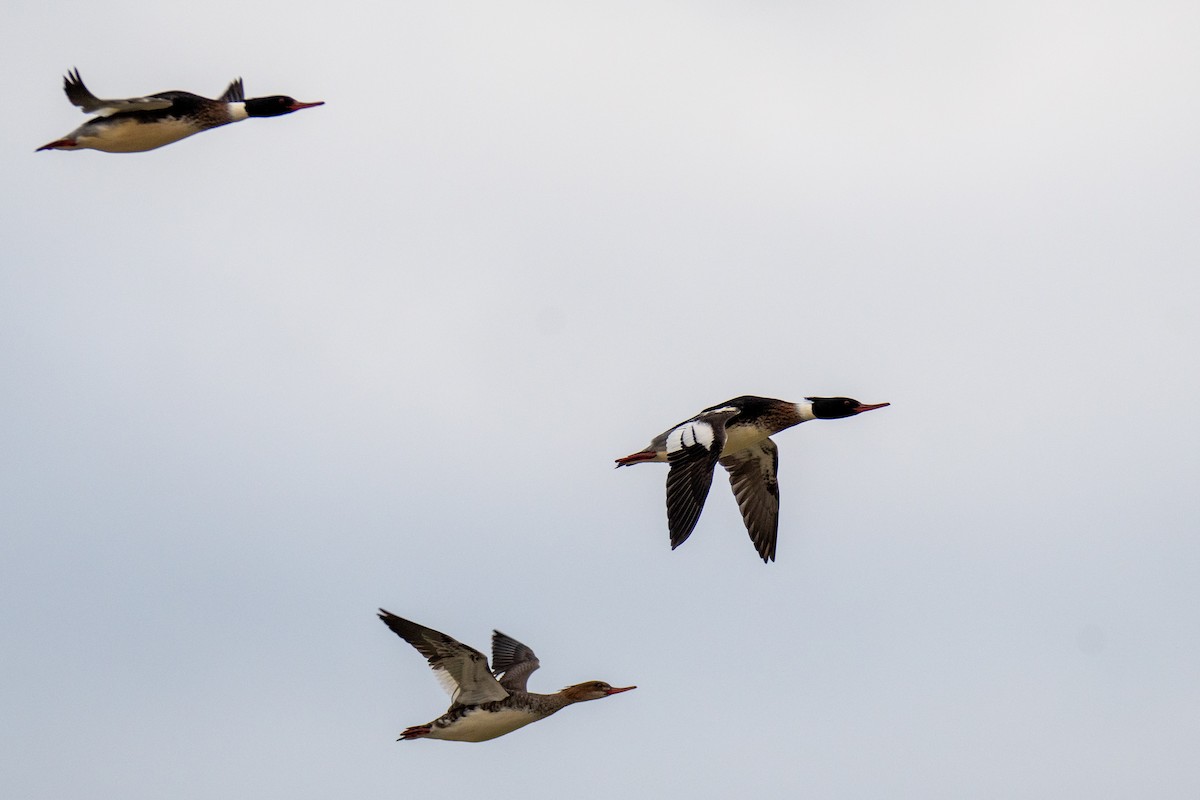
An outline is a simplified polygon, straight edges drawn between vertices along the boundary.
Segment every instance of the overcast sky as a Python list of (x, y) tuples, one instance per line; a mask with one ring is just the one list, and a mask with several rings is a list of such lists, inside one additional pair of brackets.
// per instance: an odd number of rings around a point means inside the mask
[[(0, 11), (6, 114), (0, 133), (0, 370), (0, 795), (14, 800), (429, 797), (1194, 798), (1200, 795), (1200, 446), (1199, 400), (1200, 6), (1179, 2), (664, 3), (273, 3), (11, 2)], [(851, 420), (809, 423), (778, 435), (782, 502), (778, 562), (757, 559), (722, 474), (688, 543), (669, 550), (661, 464), (614, 471), (611, 462), (700, 409), (739, 395), (844, 395), (893, 406)], [(542, 660), (535, 692), (596, 678), (639, 690), (577, 707), (491, 743), (394, 742), (401, 729), (439, 716), (448, 702), (421, 657), (374, 618), (378, 605), (485, 649), (493, 626), (532, 646)], [(328, 105), (283, 118), (245, 121), (149, 153), (33, 152), (85, 120), (61, 93), (61, 75), (73, 66), (102, 98), (184, 89), (213, 97), (240, 74), (250, 96), (282, 93)]]

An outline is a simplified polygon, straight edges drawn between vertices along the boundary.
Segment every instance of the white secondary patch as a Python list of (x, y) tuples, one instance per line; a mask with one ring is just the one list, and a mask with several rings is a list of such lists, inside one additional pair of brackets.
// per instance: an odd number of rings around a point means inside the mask
[(427, 738), (473, 742), (486, 741), (508, 733), (536, 721), (537, 717), (527, 712), (512, 710), (504, 710), (492, 712), (477, 709), (468, 713), (447, 728), (434, 728)]
[(666, 440), (666, 449), (670, 453), (699, 444), (706, 449), (711, 449), (714, 439), (714, 431), (711, 424), (704, 422), (690, 422), (676, 428), (669, 434)]
[(248, 114), (245, 108), (245, 102), (231, 102), (227, 104), (230, 116), (232, 122), (240, 121), (248, 118)]
[(199, 131), (191, 124), (177, 119), (168, 118), (160, 122), (150, 123), (142, 123), (126, 120), (103, 126), (96, 135), (83, 135), (76, 138), (80, 147), (115, 153), (128, 152), (141, 152), (154, 149), (178, 141)]

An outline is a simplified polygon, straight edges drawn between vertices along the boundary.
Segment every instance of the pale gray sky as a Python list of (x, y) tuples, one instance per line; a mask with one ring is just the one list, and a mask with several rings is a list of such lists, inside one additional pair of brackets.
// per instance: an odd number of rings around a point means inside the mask
[[(0, 629), (0, 796), (15, 798), (395, 798), (426, 794), (493, 797), (1194, 798), (1200, 794), (1200, 426), (1197, 422), (1200, 10), (1192, 3), (559, 3), (287, 4), (12, 3), (0, 10), (8, 115), (1, 131), (0, 270)], [(757, 560), (721, 475), (692, 539), (668, 550), (661, 466), (612, 471), (612, 461), (698, 409), (746, 392), (783, 398), (843, 394), (893, 407), (848, 421), (808, 424), (780, 435), (782, 514), (778, 563)], [(393, 741), (402, 728), (435, 718), (448, 702), (421, 658), (373, 617), (379, 605), (483, 648), (494, 626), (533, 646), (543, 663), (531, 686), (544, 692), (590, 678), (639, 687), (485, 744)], [(282, 93), (328, 105), (281, 119), (251, 120), (145, 154), (32, 152), (85, 119), (61, 94), (61, 74), (75, 65), (98, 96), (127, 96), (177, 88), (214, 96), (240, 74), (251, 96)]]

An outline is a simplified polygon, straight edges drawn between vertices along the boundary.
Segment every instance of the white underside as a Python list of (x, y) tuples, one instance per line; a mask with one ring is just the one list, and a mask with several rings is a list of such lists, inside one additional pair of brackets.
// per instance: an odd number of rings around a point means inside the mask
[(533, 715), (524, 711), (504, 710), (491, 712), (480, 710), (470, 712), (447, 728), (435, 728), (425, 738), (473, 742), (485, 741), (499, 737), (531, 723), (539, 719)]
[(72, 137), (76, 140), (79, 150), (84, 148), (116, 153), (127, 152), (143, 152), (167, 145), (199, 132), (195, 126), (181, 120), (167, 119), (159, 122), (149, 123), (141, 123), (130, 120), (125, 120), (112, 124), (106, 124), (97, 131)]

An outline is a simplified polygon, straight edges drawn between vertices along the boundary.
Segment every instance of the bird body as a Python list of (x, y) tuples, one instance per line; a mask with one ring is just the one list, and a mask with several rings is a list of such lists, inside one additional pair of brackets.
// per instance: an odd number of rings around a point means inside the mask
[(142, 152), (158, 148), (203, 131), (253, 117), (278, 116), (323, 104), (323, 102), (302, 103), (284, 95), (245, 99), (242, 79), (234, 80), (217, 100), (209, 99), (189, 92), (173, 90), (142, 97), (114, 100), (97, 99), (84, 85), (77, 69), (64, 77), (64, 90), (69, 100), (85, 112), (98, 114), (64, 137), (42, 146), (38, 150), (67, 150), (92, 149), (114, 153)]
[(476, 742), (493, 739), (550, 716), (568, 705), (609, 696), (636, 688), (635, 686), (617, 688), (598, 680), (574, 685), (552, 694), (527, 692), (527, 677), (541, 665), (531, 649), (499, 631), (493, 631), (493, 667), (489, 668), (486, 657), (478, 651), (444, 634), (379, 609), (379, 619), (427, 658), (438, 679), (451, 695), (451, 705), (445, 714), (429, 723), (409, 727), (399, 736), (401, 740), (424, 738)]
[(778, 451), (771, 435), (809, 420), (842, 418), (890, 405), (886, 403), (867, 405), (845, 397), (809, 397), (802, 404), (754, 396), (741, 396), (709, 408), (656, 436), (645, 449), (616, 460), (618, 467), (647, 462), (668, 462), (667, 493), (668, 526), (673, 550), (685, 541), (694, 530), (707, 497), (715, 468), (718, 462), (728, 471), (731, 485), (751, 539), (764, 562), (775, 560), (778, 526)]
[(429, 724), (410, 727), (401, 735), (400, 740), (426, 738), (470, 742), (487, 741), (509, 733), (543, 718), (549, 714), (539, 715), (530, 710), (503, 707), (491, 708), (492, 704), (462, 707), (461, 712), (453, 715), (449, 713)]

